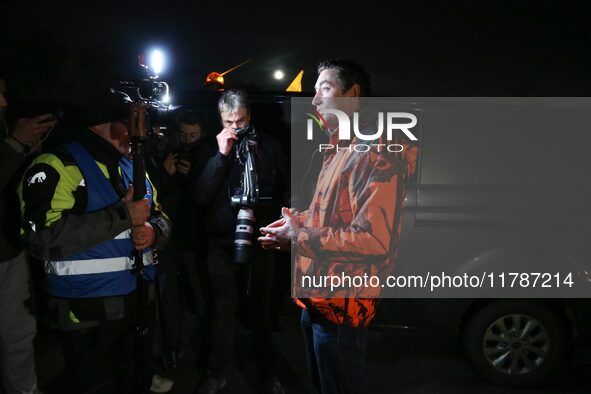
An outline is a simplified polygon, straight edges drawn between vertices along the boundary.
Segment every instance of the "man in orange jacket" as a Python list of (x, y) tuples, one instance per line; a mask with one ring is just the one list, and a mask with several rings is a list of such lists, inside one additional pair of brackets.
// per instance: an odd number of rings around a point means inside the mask
[[(406, 145), (402, 152), (392, 153), (385, 151), (356, 152), (352, 149), (338, 149), (325, 152), (314, 195), (308, 210), (297, 214), (286, 208), (282, 210), (283, 218), (261, 229), (263, 236), (258, 239), (265, 248), (285, 249), (290, 247), (295, 250), (295, 263), (293, 271), (294, 288), (297, 295), (305, 294), (305, 298), (295, 300), (303, 309), (301, 323), (305, 338), (310, 377), (323, 394), (336, 393), (359, 393), (367, 391), (364, 372), (367, 337), (367, 328), (375, 314), (375, 308), (381, 289), (377, 287), (340, 287), (336, 289), (301, 289), (302, 276), (329, 277), (345, 274), (351, 277), (367, 275), (378, 276), (392, 271), (401, 227), (401, 219), (405, 188), (403, 183), (414, 170), (417, 148)], [(344, 147), (357, 141), (339, 140), (338, 120), (329, 109), (338, 109), (351, 117), (353, 113), (360, 110), (360, 96), (370, 96), (370, 78), (362, 67), (347, 61), (336, 60), (319, 63), (316, 93), (312, 102), (325, 122), (331, 145)]]

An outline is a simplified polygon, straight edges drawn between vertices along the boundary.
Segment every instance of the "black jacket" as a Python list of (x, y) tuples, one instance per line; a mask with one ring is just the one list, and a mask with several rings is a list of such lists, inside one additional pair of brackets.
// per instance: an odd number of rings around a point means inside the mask
[[(202, 221), (204, 214), (204, 207), (197, 205), (191, 196), (192, 192), (192, 183), (195, 182), (213, 150), (212, 142), (205, 137), (190, 146), (181, 146), (181, 148), (171, 152), (165, 151), (163, 155), (149, 154), (148, 169), (150, 176), (158, 191), (158, 200), (174, 225), (174, 235), (172, 239), (178, 251), (187, 251), (191, 252), (200, 250), (200, 246), (205, 245), (205, 235), (203, 231), (204, 227)], [(191, 165), (188, 175), (178, 172), (171, 176), (165, 170), (163, 163), (168, 153), (178, 153), (178, 159), (188, 160)]]
[[(210, 158), (201, 172), (192, 183), (193, 189), (193, 195), (199, 205), (207, 208), (204, 220), (205, 231), (211, 243), (229, 246), (233, 243), (238, 210), (231, 206), (230, 199), (234, 192), (235, 188), (240, 187), (242, 167), (235, 157), (233, 149), (228, 156), (223, 155), (216, 145), (210, 153)], [(287, 173), (287, 159), (279, 143), (269, 135), (263, 134), (257, 134), (257, 140), (258, 144), (256, 162), (257, 172), (259, 183), (260, 197), (272, 197), (271, 202), (265, 202), (254, 208), (257, 229), (280, 217), (280, 206), (287, 204), (289, 192), (289, 177)], [(255, 231), (254, 238), (259, 237)]]

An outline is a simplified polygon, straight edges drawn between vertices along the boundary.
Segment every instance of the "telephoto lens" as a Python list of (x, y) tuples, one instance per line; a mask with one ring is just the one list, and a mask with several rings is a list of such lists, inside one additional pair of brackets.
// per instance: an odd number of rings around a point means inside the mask
[(249, 208), (242, 208), (238, 212), (234, 244), (234, 259), (235, 263), (243, 264), (248, 263), (251, 255), (251, 250), (254, 231), (255, 219), (253, 210)]

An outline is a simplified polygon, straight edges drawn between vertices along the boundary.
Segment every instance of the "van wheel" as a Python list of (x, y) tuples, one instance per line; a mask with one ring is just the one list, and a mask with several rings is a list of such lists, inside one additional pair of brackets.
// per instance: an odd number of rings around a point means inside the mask
[(566, 339), (565, 325), (554, 311), (548, 307), (534, 301), (520, 300), (502, 300), (487, 305), (471, 316), (467, 322), (464, 332), (464, 346), (469, 359), (480, 375), (484, 378), (496, 384), (518, 387), (538, 386), (547, 381), (563, 364), (565, 359)]

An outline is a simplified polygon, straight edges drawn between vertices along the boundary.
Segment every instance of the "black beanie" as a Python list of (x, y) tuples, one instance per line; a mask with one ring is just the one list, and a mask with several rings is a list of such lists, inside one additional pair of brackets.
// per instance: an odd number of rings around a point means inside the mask
[(78, 122), (80, 126), (88, 127), (114, 121), (124, 121), (128, 119), (129, 115), (129, 104), (131, 100), (127, 94), (111, 89), (100, 89), (92, 92), (86, 102), (79, 111)]

